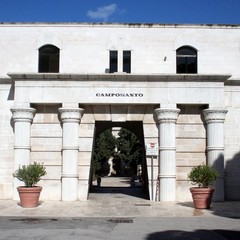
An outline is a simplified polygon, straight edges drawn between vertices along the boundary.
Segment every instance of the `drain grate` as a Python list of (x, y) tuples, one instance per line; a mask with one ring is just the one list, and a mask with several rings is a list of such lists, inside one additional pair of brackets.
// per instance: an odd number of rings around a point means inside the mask
[(18, 222), (29, 223), (36, 224), (40, 223), (53, 222), (57, 221), (57, 219), (53, 218), (15, 218), (13, 219), (9, 219), (12, 221)]
[(135, 206), (151, 206), (151, 204), (145, 203), (138, 203), (140, 204), (135, 204)]
[(108, 222), (113, 223), (118, 223), (116, 224), (121, 223), (133, 223), (133, 219), (129, 218), (116, 218), (112, 219), (109, 219)]
[(76, 221), (83, 221), (83, 219), (78, 217), (73, 217), (72, 219)]

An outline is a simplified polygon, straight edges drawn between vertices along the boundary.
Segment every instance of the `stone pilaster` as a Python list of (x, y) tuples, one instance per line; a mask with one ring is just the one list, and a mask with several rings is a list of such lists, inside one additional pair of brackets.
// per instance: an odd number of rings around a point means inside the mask
[[(14, 171), (20, 167), (18, 166), (27, 165), (30, 163), (30, 154), (31, 146), (30, 148), (31, 134), (31, 126), (36, 110), (32, 108), (18, 107), (11, 108), (13, 123), (14, 121), (14, 132), (15, 136), (14, 147)], [(23, 185), (24, 184), (17, 179), (15, 177), (13, 185), (14, 187), (13, 197), (14, 201), (19, 199), (18, 194), (16, 188), (21, 185)]]
[(160, 186), (160, 201), (175, 201), (176, 191), (176, 139), (175, 135), (176, 127), (176, 123), (180, 110), (181, 109), (169, 108), (160, 108), (155, 110), (159, 124), (159, 134), (160, 168), (159, 172)]
[(79, 145), (78, 143), (79, 125), (84, 110), (80, 108), (60, 108), (59, 110), (62, 123), (63, 131), (62, 155), (62, 201), (76, 201), (78, 197), (78, 159)]
[(204, 109), (203, 112), (205, 119), (206, 124), (207, 122), (207, 157), (208, 165), (213, 166), (219, 173), (220, 174), (216, 181), (215, 180), (214, 186), (216, 190), (215, 191), (213, 199), (215, 201), (224, 201), (224, 124), (225, 116), (227, 112), (227, 110), (210, 109)]

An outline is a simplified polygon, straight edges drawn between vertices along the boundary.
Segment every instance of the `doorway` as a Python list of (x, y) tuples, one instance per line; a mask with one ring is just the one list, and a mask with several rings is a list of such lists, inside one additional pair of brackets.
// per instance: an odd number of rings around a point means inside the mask
[(91, 166), (89, 199), (109, 197), (120, 198), (132, 198), (149, 199), (147, 170), (144, 138), (142, 121), (129, 121), (123, 122), (101, 121), (95, 121), (95, 129), (93, 151), (91, 162)]

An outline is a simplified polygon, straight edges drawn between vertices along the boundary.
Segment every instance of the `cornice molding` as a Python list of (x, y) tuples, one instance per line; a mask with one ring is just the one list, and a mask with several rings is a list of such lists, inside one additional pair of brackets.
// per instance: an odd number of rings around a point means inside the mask
[(229, 79), (232, 75), (204, 74), (134, 74), (120, 73), (86, 74), (75, 74), (53, 73), (8, 73), (8, 76), (11, 77), (12, 81), (53, 81), (122, 81), (155, 82), (163, 81), (168, 82), (221, 82), (223, 83)]

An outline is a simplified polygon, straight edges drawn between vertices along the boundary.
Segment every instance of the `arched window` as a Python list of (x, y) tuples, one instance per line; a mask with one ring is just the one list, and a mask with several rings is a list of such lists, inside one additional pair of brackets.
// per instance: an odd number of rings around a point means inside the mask
[(58, 73), (59, 71), (59, 48), (55, 47), (57, 46), (49, 45), (45, 45), (39, 49), (39, 73), (44, 73), (42, 72), (49, 73)]
[(177, 50), (177, 56), (176, 54), (177, 60), (177, 73), (197, 73), (197, 51), (194, 49), (190, 47), (185, 46), (183, 47), (182, 47)]

